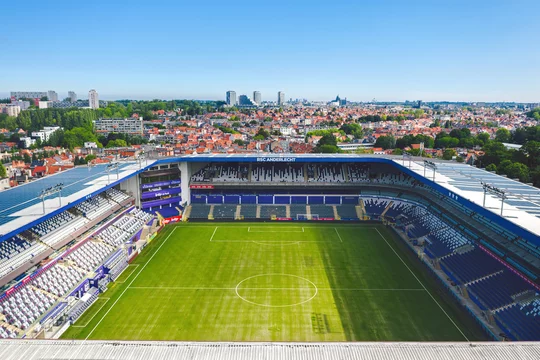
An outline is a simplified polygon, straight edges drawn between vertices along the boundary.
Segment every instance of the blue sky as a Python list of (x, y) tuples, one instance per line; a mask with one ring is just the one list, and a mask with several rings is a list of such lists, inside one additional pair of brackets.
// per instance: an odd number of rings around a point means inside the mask
[(540, 0), (489, 0), (372, 1), (280, 1), (207, 0), (203, 1), (90, 1), (78, 2), (59, 0), (47, 2), (30, 0), (5, 2), (0, 12), (0, 23), (3, 30), (0, 34), (0, 96), (6, 97), (10, 91), (55, 89), (63, 98), (72, 89), (84, 98), (91, 87), (97, 89), (102, 99), (134, 98), (143, 99), (160, 98), (223, 99), (227, 90), (250, 94), (255, 90), (261, 91), (263, 100), (275, 100), (277, 91), (285, 91), (287, 97), (327, 101), (338, 94), (353, 100), (392, 100), (511, 101), (540, 102)]

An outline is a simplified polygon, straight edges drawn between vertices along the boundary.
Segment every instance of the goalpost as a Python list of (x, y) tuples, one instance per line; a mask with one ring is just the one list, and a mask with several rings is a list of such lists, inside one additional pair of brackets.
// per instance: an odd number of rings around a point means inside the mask
[(319, 220), (319, 215), (317, 214), (310, 214), (312, 215), (304, 214), (297, 214), (297, 216), (296, 220)]

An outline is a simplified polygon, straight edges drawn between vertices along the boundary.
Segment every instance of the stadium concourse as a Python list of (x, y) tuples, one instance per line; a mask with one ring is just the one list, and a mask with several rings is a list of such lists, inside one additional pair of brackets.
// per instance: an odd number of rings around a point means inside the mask
[[(0, 338), (58, 338), (85, 313), (97, 305), (111, 310), (102, 296), (166, 224), (179, 221), (200, 222), (304, 222), (381, 223), (401, 239), (406, 251), (417, 255), (426, 274), (433, 275), (442, 291), (493, 340), (540, 341), (540, 190), (467, 165), (410, 158), (346, 155), (308, 155), (199, 155), (77, 168), (0, 193), (0, 306)], [(92, 346), (112, 351), (109, 358), (116, 358), (108, 342), (65, 343), (55, 340), (56, 353), (68, 358)], [(537, 345), (491, 346), (511, 358), (538, 354)], [(334, 346), (356, 357), (373, 350), (375, 345), (347, 347), (340, 345), (319, 345), (308, 348), (321, 354)], [(19, 343), (1, 342), (0, 356), (22, 344), (37, 353), (44, 342), (23, 342)], [(267, 344), (251, 344), (252, 351), (271, 352), (303, 351)], [(489, 344), (468, 353), (462, 346), (463, 359), (484, 357), (482, 351), (492, 351)], [(211, 350), (203, 346), (179, 343), (177, 349), (199, 351), (202, 359)], [(392, 344), (379, 346), (380, 356), (394, 347), (408, 353), (413, 350), (405, 345)], [(429, 357), (429, 351), (455, 346), (431, 344), (418, 347)], [(134, 347), (141, 343), (118, 343), (118, 357)], [(218, 347), (223, 356), (233, 353), (234, 346), (221, 343)], [(148, 351), (165, 351), (161, 342)]]

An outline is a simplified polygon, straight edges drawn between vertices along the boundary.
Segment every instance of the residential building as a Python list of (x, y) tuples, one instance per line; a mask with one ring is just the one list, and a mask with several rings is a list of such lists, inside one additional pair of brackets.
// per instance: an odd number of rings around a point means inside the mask
[(280, 106), (284, 104), (285, 102), (285, 93), (281, 91), (278, 92), (278, 97), (277, 102), (278, 106)]
[(261, 92), (257, 91), (254, 91), (253, 94), (253, 100), (257, 105), (261, 105), (262, 101)]
[(50, 105), (54, 104), (50, 101), (39, 101), (38, 106), (39, 109), (46, 109), (53, 106)]
[(12, 100), (11, 103), (11, 105), (19, 106), (21, 110), (21, 111), (26, 110), (30, 107), (30, 103), (29, 101), (17, 100)]
[(68, 94), (68, 98), (69, 98), (71, 102), (76, 102), (77, 100), (77, 96), (75, 92), (73, 91), (69, 91)]
[(49, 140), (50, 136), (56, 131), (61, 129), (61, 127), (55, 126), (51, 127), (44, 127), (44, 129), (37, 131), (31, 133), (31, 137), (35, 139), (40, 138), (41, 142), (45, 142)]
[(227, 105), (231, 106), (235, 106), (237, 103), (236, 92), (234, 91), (227, 91), (226, 95), (226, 99)]
[(98, 94), (96, 90), (92, 89), (93, 90), (90, 90), (88, 95), (89, 99), (89, 107), (93, 109), (98, 109), (99, 107), (99, 99)]
[(143, 135), (143, 117), (137, 118), (121, 119), (123, 118), (100, 119), (96, 120), (94, 124), (96, 133), (106, 136), (110, 133), (120, 133), (132, 135)]
[(19, 147), (25, 148), (29, 148), (30, 147), (36, 143), (36, 139), (34, 139), (30, 137), (21, 137), (20, 140)]
[(51, 90), (50, 89), (47, 93), (48, 100), (51, 101), (55, 102), (58, 101), (58, 95), (55, 91)]
[(15, 117), (18, 116), (21, 110), (21, 107), (17, 105), (11, 104), (6, 104), (4, 108), (4, 112), (9, 116)]
[(47, 96), (47, 92), (26, 91), (21, 92), (15, 91), (10, 94), (12, 99), (17, 100), (26, 98), (27, 99), (40, 99)]

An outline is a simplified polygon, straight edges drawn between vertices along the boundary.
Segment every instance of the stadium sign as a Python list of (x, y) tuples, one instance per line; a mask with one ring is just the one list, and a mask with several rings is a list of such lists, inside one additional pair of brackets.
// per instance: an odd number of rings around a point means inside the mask
[(171, 223), (178, 222), (180, 221), (182, 217), (180, 216), (171, 216), (173, 217), (165, 218), (162, 220), (162, 224), (165, 225)]
[(255, 160), (257, 160), (257, 162), (295, 162), (296, 160), (296, 158), (292, 157), (259, 157)]
[(214, 189), (214, 186), (212, 185), (190, 185), (190, 189)]

